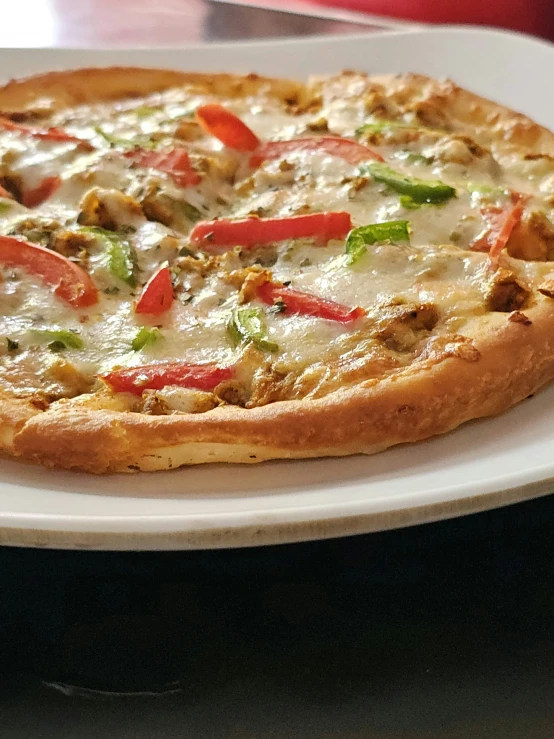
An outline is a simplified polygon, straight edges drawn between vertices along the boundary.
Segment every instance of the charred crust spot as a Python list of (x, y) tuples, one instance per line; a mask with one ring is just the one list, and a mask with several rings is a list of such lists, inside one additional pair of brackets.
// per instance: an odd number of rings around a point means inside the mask
[(440, 106), (445, 103), (441, 96), (436, 95), (429, 98), (429, 99), (420, 101), (406, 108), (414, 113), (418, 122), (426, 126), (444, 128), (446, 123), (446, 116)]
[(523, 325), (532, 325), (532, 321), (522, 312), (516, 310), (511, 313), (508, 317), (509, 322), (519, 323)]
[(50, 403), (48, 399), (44, 397), (36, 396), (29, 401), (32, 406), (38, 410), (43, 411), (48, 410)]
[(429, 359), (440, 360), (448, 357), (457, 358), (470, 362), (477, 362), (481, 357), (481, 353), (474, 344), (471, 338), (462, 335), (454, 334), (449, 335), (433, 337), (427, 345), (421, 355), (421, 359)]
[(405, 404), (398, 407), (397, 412), (398, 414), (405, 415), (415, 411), (416, 410), (414, 406), (407, 404)]
[(524, 307), (530, 292), (518, 282), (515, 275), (511, 271), (500, 268), (489, 281), (485, 288), (485, 299), (488, 310), (496, 312), (509, 312), (516, 311)]
[(549, 280), (544, 282), (537, 288), (539, 293), (551, 299), (554, 299), (554, 280)]
[(475, 347), (471, 341), (467, 341), (454, 344), (447, 350), (450, 356), (454, 356), (468, 362), (474, 362), (479, 360), (481, 356), (479, 350)]

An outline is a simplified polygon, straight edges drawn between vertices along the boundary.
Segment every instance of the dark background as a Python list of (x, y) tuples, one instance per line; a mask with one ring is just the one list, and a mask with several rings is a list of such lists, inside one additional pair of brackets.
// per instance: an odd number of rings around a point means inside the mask
[[(179, 737), (205, 739), (419, 739), (430, 737), (444, 739), (543, 739), (554, 737), (554, 498), (545, 498), (474, 516), (402, 530), (322, 542), (253, 549), (168, 553), (65, 552), (0, 548), (0, 737), (8, 739), (168, 739)], [(50, 684), (63, 683), (63, 692)]]

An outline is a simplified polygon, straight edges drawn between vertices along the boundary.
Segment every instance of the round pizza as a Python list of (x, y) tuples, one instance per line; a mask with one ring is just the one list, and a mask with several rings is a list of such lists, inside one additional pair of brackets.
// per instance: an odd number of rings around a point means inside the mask
[(97, 473), (165, 469), (206, 462), (249, 463), (270, 459), (333, 456), (372, 452), (450, 431), (465, 421), (502, 412), (554, 378), (554, 136), (527, 118), (445, 82), (411, 74), (374, 77), (352, 72), (300, 82), (265, 78), (129, 68), (62, 71), (11, 82), (0, 89), (0, 444), (3, 453), (48, 465)]

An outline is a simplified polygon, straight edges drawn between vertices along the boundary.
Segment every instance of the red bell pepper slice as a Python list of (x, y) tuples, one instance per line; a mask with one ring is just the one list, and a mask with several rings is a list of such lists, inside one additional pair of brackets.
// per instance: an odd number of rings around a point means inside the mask
[(253, 151), (259, 147), (261, 142), (252, 130), (236, 115), (219, 104), (206, 104), (196, 109), (196, 119), (203, 129), (223, 143), (226, 147), (240, 151)]
[(125, 157), (131, 159), (140, 166), (155, 169), (168, 174), (178, 186), (182, 187), (197, 186), (201, 181), (201, 176), (191, 167), (188, 151), (182, 147), (177, 147), (172, 150), (160, 152), (135, 148), (124, 153)]
[(351, 308), (345, 305), (307, 293), (301, 292), (282, 285), (266, 282), (259, 287), (257, 293), (259, 298), (268, 305), (273, 305), (277, 302), (282, 302), (285, 307), (284, 313), (290, 313), (321, 318), (346, 324), (354, 321), (367, 314), (362, 307)]
[(491, 205), (481, 208), (481, 212), (487, 223), (487, 228), (471, 243), (471, 250), (488, 252), (490, 262), (494, 267), (498, 266), (499, 256), (506, 245), (514, 228), (519, 224), (525, 204), (530, 197), (513, 192), (510, 203), (505, 206), (495, 206)]
[(53, 176), (47, 177), (42, 180), (37, 187), (27, 190), (22, 193), (21, 201), (24, 206), (31, 208), (39, 206), (54, 194), (58, 190), (62, 183), (61, 178), (57, 175)]
[(292, 152), (299, 151), (306, 151), (314, 153), (321, 152), (341, 158), (354, 165), (369, 160), (384, 161), (383, 157), (376, 151), (370, 148), (352, 140), (335, 136), (326, 136), (322, 137), (315, 137), (301, 138), (284, 141), (273, 141), (262, 144), (250, 159), (250, 167), (257, 168), (263, 161), (280, 158)]
[(54, 293), (75, 308), (81, 308), (90, 306), (98, 302), (98, 291), (89, 274), (69, 259), (49, 249), (12, 237), (0, 236), (0, 264), (12, 267), (21, 267), (33, 274), (40, 276), (45, 283), (54, 287)]
[(139, 396), (147, 389), (158, 390), (168, 386), (175, 386), (210, 391), (223, 381), (230, 379), (234, 376), (234, 367), (221, 367), (211, 364), (188, 364), (176, 362), (172, 363), (148, 365), (110, 372), (100, 377), (116, 392), (127, 392)]
[(173, 289), (170, 270), (167, 265), (162, 265), (147, 282), (135, 306), (135, 313), (142, 314), (161, 315), (170, 309), (173, 301)]
[(190, 234), (191, 242), (199, 245), (217, 247), (239, 245), (245, 247), (249, 247), (276, 242), (288, 239), (314, 238), (321, 243), (326, 243), (331, 239), (344, 239), (351, 228), (351, 215), (346, 212), (325, 212), (302, 215), (270, 218), (251, 217), (243, 219), (229, 220), (223, 219), (196, 223)]
[(60, 142), (73, 142), (79, 144), (81, 147), (90, 151), (94, 148), (88, 141), (72, 135), (59, 128), (54, 127), (43, 130), (38, 129), (19, 124), (5, 118), (0, 118), (0, 128), (11, 131), (22, 133), (39, 139)]

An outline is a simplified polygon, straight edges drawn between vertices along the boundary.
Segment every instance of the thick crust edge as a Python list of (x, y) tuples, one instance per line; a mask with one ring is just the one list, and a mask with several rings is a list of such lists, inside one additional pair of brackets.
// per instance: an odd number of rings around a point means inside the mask
[(447, 432), (469, 420), (502, 412), (536, 391), (554, 376), (554, 303), (546, 299), (525, 312), (533, 324), (511, 322), (506, 314), (499, 315), (495, 326), (473, 342), (482, 356), (475, 363), (454, 357), (425, 361), (387, 379), (371, 382), (315, 400), (289, 401), (248, 410), (226, 406), (198, 415), (153, 416), (104, 410), (92, 411), (60, 410), (37, 413), (23, 420), (21, 403), (7, 399), (3, 403), (3, 418), (14, 430), (12, 442), (6, 449), (9, 453), (47, 465), (78, 469), (96, 473), (167, 469), (207, 462), (231, 462), (252, 463), (270, 459), (333, 456), (375, 452), (396, 444), (416, 441)]
[(109, 67), (105, 68), (88, 68), (47, 73), (10, 81), (0, 89), (0, 110), (7, 112), (30, 112), (48, 107), (49, 111), (119, 99), (142, 97), (174, 87), (191, 85), (208, 93), (233, 97), (254, 94), (262, 90), (269, 94), (283, 99), (303, 94), (305, 88), (303, 84), (289, 80), (269, 78), (255, 74), (245, 75), (192, 73), (161, 69), (124, 67)]

